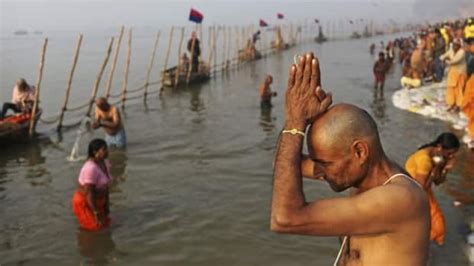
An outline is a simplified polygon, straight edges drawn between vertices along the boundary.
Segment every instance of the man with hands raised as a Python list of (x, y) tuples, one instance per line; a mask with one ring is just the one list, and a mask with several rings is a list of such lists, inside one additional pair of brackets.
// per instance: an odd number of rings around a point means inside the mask
[[(344, 240), (334, 265), (426, 265), (428, 255), (430, 224), (429, 206), (426, 195), (418, 183), (407, 176), (404, 169), (389, 159), (383, 150), (375, 121), (367, 112), (355, 106), (347, 104), (338, 104), (331, 107), (332, 95), (321, 88), (321, 81), (319, 63), (312, 53), (308, 53), (290, 68), (285, 104), (285, 125), (279, 140), (275, 161), (271, 213), (271, 230), (282, 233), (322, 236), (342, 236)], [(319, 200), (312, 202), (306, 202), (301, 180), (303, 176), (327, 181), (332, 189), (338, 192), (351, 188), (353, 192), (351, 196)], [(302, 146), (306, 135), (309, 155), (302, 155)]]

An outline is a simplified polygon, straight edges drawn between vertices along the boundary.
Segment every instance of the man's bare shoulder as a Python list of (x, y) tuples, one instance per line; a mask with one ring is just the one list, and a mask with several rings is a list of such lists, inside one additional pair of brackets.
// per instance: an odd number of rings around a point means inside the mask
[(400, 177), (385, 185), (376, 187), (362, 193), (357, 194), (354, 198), (358, 205), (366, 205), (386, 210), (389, 216), (392, 214), (402, 219), (401, 215), (406, 218), (413, 217), (413, 215), (419, 215), (421, 211), (426, 211), (429, 207), (426, 194), (422, 188), (413, 180), (409, 180), (409, 177)]

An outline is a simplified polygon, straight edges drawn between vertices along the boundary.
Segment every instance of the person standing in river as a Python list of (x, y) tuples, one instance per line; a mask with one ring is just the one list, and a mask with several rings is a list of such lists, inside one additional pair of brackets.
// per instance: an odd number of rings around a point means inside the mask
[(78, 180), (78, 187), (73, 196), (72, 203), (73, 210), (78, 220), (81, 229), (89, 231), (97, 231), (110, 225), (109, 208), (109, 191), (108, 187), (112, 180), (110, 173), (110, 164), (107, 159), (108, 155), (108, 148), (106, 142), (101, 139), (94, 139), (89, 143), (88, 150), (88, 158), (81, 170)]

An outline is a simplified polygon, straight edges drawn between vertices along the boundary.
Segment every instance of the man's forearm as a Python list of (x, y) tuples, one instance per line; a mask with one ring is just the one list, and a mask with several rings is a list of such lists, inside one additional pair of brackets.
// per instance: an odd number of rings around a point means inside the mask
[(273, 189), (272, 210), (272, 220), (279, 222), (287, 222), (287, 219), (292, 215), (288, 212), (296, 210), (304, 205), (305, 201), (302, 188), (301, 167), (301, 151), (304, 137), (298, 134), (294, 135), (281, 133), (279, 144), (279, 148), (276, 155)]

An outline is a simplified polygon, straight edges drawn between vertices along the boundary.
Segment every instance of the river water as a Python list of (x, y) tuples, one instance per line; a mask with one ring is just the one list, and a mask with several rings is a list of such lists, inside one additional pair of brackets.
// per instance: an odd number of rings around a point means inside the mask
[[(400, 71), (398, 66), (389, 74), (383, 98), (373, 95), (371, 70), (374, 58), (368, 53), (369, 44), (394, 37), (386, 36), (369, 39), (337, 41), (320, 45), (309, 43), (242, 66), (227, 73), (219, 73), (207, 83), (176, 91), (166, 90), (162, 98), (152, 95), (145, 107), (140, 100), (130, 102), (122, 113), (129, 141), (127, 151), (112, 151), (110, 155), (115, 179), (111, 192), (111, 211), (113, 225), (109, 230), (99, 233), (80, 232), (71, 208), (71, 199), (82, 163), (67, 160), (76, 139), (76, 130), (67, 130), (58, 136), (47, 131), (36, 143), (2, 146), (0, 157), (0, 265), (323, 265), (331, 265), (338, 251), (337, 238), (282, 235), (270, 232), (269, 225), (272, 175), (272, 164), (277, 138), (284, 122), (283, 107), (288, 68), (295, 54), (313, 50), (320, 59), (323, 87), (334, 94), (334, 102), (349, 102), (367, 109), (377, 120), (384, 147), (389, 156), (401, 163), (420, 145), (430, 141), (444, 130), (452, 131), (448, 124), (396, 109), (391, 102), (391, 94), (399, 88)], [(445, 184), (433, 189), (447, 218), (447, 238), (444, 247), (432, 247), (431, 265), (468, 265), (463, 251), (465, 235), (473, 215), (474, 155), (463, 146), (458, 157), (458, 163)], [(37, 38), (24, 42), (12, 38), (2, 39), (2, 58), (1, 101), (8, 100), (14, 79), (31, 72), (29, 79), (33, 84), (41, 40)], [(63, 89), (71, 59), (74, 36), (69, 34), (65, 37), (58, 33), (51, 44), (69, 42), (66, 47), (53, 48), (46, 66), (42, 105), (47, 116), (56, 112), (63, 96)], [(106, 47), (106, 37), (92, 38), (82, 63), (72, 102), (81, 103), (90, 96), (90, 88)], [(274, 76), (273, 89), (279, 93), (270, 112), (262, 112), (259, 106), (258, 87), (267, 73)], [(324, 182), (304, 181), (307, 200), (337, 196)], [(138, 52), (131, 65), (142, 71), (131, 72), (131, 85), (140, 86), (149, 59)], [(101, 131), (83, 134), (81, 152), (83, 156), (89, 139), (104, 136)], [(148, 54), (151, 38), (138, 38), (136, 49)], [(453, 207), (453, 200), (464, 202), (460, 207)], [(123, 76), (119, 70), (115, 76)], [(459, 137), (462, 132), (454, 131)]]

